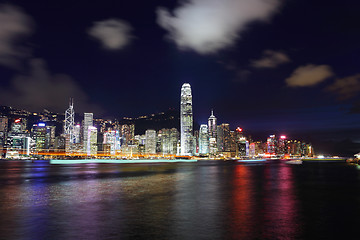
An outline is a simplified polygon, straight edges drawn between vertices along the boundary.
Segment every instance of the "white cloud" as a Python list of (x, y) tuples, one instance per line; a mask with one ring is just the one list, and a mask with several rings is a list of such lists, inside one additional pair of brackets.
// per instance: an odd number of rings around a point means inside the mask
[(17, 75), (12, 79), (10, 88), (4, 89), (0, 89), (0, 102), (5, 105), (24, 108), (29, 110), (40, 111), (45, 108), (53, 111), (62, 112), (67, 107), (69, 98), (74, 98), (76, 109), (74, 110), (90, 111), (100, 113), (100, 107), (88, 103), (88, 97), (82, 89), (70, 76), (63, 74), (52, 74), (47, 68), (45, 61), (41, 59), (31, 59), (30, 62), (29, 71), (21, 75)]
[(129, 24), (121, 20), (117, 19), (109, 19), (107, 20), (95, 22), (93, 26), (89, 29), (88, 34), (101, 42), (104, 48), (111, 50), (117, 50), (123, 48), (130, 43), (131, 39), (133, 38), (131, 34), (132, 28)]
[(345, 100), (353, 97), (359, 94), (360, 92), (360, 74), (359, 74), (351, 76), (340, 79), (337, 79), (334, 83), (326, 88), (326, 90), (332, 92), (337, 95), (339, 100)]
[(239, 34), (245, 29), (250, 22), (257, 21), (266, 21), (279, 9), (281, 0), (187, 0), (183, 0), (180, 6), (174, 10), (173, 14), (167, 9), (161, 7), (157, 9), (158, 20), (158, 24), (169, 32), (168, 37), (175, 42), (180, 49), (191, 49), (201, 54), (206, 54), (213, 53), (230, 46), (239, 38)]
[(0, 64), (12, 67), (16, 67), (19, 63), (19, 59), (29, 56), (29, 49), (19, 44), (23, 38), (29, 35), (33, 32), (32, 26), (33, 26), (31, 18), (25, 14), (19, 9), (11, 5), (2, 4), (0, 7)]
[(269, 50), (265, 50), (261, 59), (255, 60), (252, 61), (251, 66), (255, 67), (256, 68), (275, 68), (280, 65), (285, 63), (290, 62), (290, 59), (285, 53), (277, 51)]
[(324, 81), (328, 78), (334, 76), (334, 74), (332, 71), (331, 67), (327, 65), (317, 65), (309, 64), (305, 66), (301, 66), (296, 69), (295, 70), (290, 77), (286, 79), (286, 82), (289, 87), (302, 87), (313, 86), (319, 83)]

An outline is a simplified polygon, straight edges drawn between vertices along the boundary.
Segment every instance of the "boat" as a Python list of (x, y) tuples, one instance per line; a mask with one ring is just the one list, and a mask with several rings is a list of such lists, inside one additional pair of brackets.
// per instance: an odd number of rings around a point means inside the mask
[(297, 164), (295, 165), (300, 164), (304, 163), (303, 162), (302, 160), (298, 159), (292, 159), (287, 161), (284, 163), (291, 164)]

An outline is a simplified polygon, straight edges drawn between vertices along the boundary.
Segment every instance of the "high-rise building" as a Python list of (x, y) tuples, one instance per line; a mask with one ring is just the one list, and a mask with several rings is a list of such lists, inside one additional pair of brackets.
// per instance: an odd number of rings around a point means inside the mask
[(122, 140), (123, 140), (122, 144), (128, 146), (128, 145), (132, 145), (134, 140), (134, 136), (135, 128), (134, 124), (125, 124), (121, 126), (121, 132)]
[(24, 118), (18, 118), (20, 119), (15, 119), (11, 126), (11, 133), (23, 133), (27, 132), (26, 128), (27, 124), (27, 120)]
[(193, 155), (193, 119), (192, 102), (192, 98), (191, 87), (189, 83), (185, 83), (182, 85), (181, 92), (181, 104), (180, 117), (181, 139), (181, 155)]
[(154, 130), (146, 130), (145, 135), (146, 138), (145, 143), (145, 152), (151, 154), (155, 154), (156, 152), (156, 131)]
[(275, 135), (270, 135), (267, 139), (267, 152), (271, 154), (275, 154), (275, 150), (276, 142)]
[(46, 149), (48, 149), (50, 140), (50, 134), (49, 136), (50, 129), (48, 128), (47, 127), (45, 123), (37, 123), (39, 124), (34, 124), (32, 130), (32, 136), (35, 141), (37, 151), (43, 151)]
[(231, 141), (230, 131), (230, 127), (228, 123), (223, 123), (217, 127), (217, 148), (219, 152), (230, 152), (231, 148), (231, 144), (230, 139)]
[[(0, 117), (0, 147), (1, 149), (4, 145), (5, 147), (7, 137), (8, 123), (8, 118), (6, 117)], [(0, 155), (1, 157), (1, 152)]]
[(209, 151), (210, 155), (215, 155), (217, 152), (217, 120), (213, 113), (213, 109), (211, 112), (211, 115), (208, 120), (209, 141)]
[(84, 152), (88, 152), (88, 144), (89, 146), (88, 137), (88, 130), (90, 126), (93, 126), (93, 113), (84, 113), (83, 130), (83, 140)]
[(81, 131), (81, 127), (80, 124), (76, 124), (74, 127), (74, 133), (75, 139), (75, 143), (80, 143), (81, 141), (81, 133), (80, 135)]
[(201, 155), (205, 155), (209, 153), (209, 139), (208, 126), (206, 124), (202, 124), (200, 125), (199, 138), (199, 154)]
[(179, 138), (179, 133), (177, 129), (176, 128), (172, 128), (171, 130), (170, 128), (170, 152), (168, 153), (173, 154), (177, 154), (177, 146)]
[(97, 128), (93, 126), (89, 126), (88, 128), (87, 141), (87, 154), (89, 155), (93, 155), (97, 153)]
[(69, 107), (65, 112), (65, 117), (64, 132), (66, 140), (66, 152), (71, 152), (76, 141), (76, 138), (74, 132), (74, 118), (75, 114), (73, 106), (73, 99), (70, 99), (69, 106)]

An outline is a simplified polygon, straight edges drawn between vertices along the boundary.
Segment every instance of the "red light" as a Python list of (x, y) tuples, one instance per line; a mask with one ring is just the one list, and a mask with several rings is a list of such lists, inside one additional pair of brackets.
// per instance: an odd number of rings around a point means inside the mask
[(19, 123), (21, 120), (20, 119), (16, 119), (15, 122), (15, 123)]
[(286, 136), (282, 135), (284, 136), (279, 137), (282, 139), (286, 139)]
[(242, 130), (239, 126), (236, 130), (236, 131), (241, 132), (242, 132)]

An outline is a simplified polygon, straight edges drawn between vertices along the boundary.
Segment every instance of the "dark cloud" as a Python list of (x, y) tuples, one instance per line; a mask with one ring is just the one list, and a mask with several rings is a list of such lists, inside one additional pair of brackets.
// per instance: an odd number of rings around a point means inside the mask
[(88, 34), (101, 42), (104, 48), (111, 50), (117, 50), (123, 48), (130, 43), (131, 39), (133, 38), (131, 34), (132, 28), (129, 24), (122, 20), (116, 19), (110, 19), (102, 21), (95, 22), (93, 26), (89, 29)]
[(290, 62), (290, 58), (284, 53), (279, 51), (267, 50), (265, 50), (263, 54), (262, 58), (258, 59), (259, 60), (254, 60), (251, 62), (251, 66), (257, 68), (275, 68), (282, 64)]
[(331, 67), (327, 65), (317, 65), (309, 64), (307, 65), (298, 67), (298, 68), (294, 70), (294, 71), (290, 77), (286, 79), (286, 82), (289, 87), (307, 87), (316, 85), (324, 81), (328, 78), (334, 76), (334, 74), (332, 71)]
[(20, 44), (23, 39), (30, 35), (33, 31), (33, 24), (32, 19), (18, 8), (11, 5), (1, 4), (0, 7), (0, 64), (10, 67), (15, 68), (19, 66), (20, 62), (19, 60), (24, 58), (29, 57), (30, 49)]
[(360, 74), (359, 74), (351, 76), (340, 79), (336, 79), (336, 81), (325, 89), (325, 90), (333, 93), (336, 94), (338, 99), (340, 100), (344, 100), (349, 99), (356, 96), (360, 91)]
[(26, 74), (17, 75), (12, 79), (10, 88), (6, 89), (0, 89), (0, 105), (5, 105), (23, 108), (35, 111), (40, 111), (46, 108), (47, 109), (57, 112), (62, 112), (67, 108), (69, 99), (70, 97), (74, 98), (75, 104), (75, 110), (82, 112), (86, 111), (90, 112), (101, 113), (101, 109), (96, 105), (88, 104), (88, 97), (78, 84), (69, 76), (65, 74), (52, 74), (47, 68), (45, 61), (41, 59), (30, 59), (29, 70)]
[(169, 32), (168, 37), (177, 44), (180, 49), (190, 49), (202, 54), (211, 54), (233, 45), (238, 38), (240, 33), (253, 21), (266, 21), (279, 9), (281, 0), (188, 0), (186, 1), (180, 1), (181, 5), (175, 9), (173, 15), (168, 9), (162, 8), (157, 8), (158, 24)]

